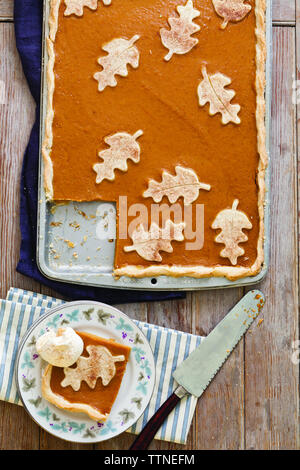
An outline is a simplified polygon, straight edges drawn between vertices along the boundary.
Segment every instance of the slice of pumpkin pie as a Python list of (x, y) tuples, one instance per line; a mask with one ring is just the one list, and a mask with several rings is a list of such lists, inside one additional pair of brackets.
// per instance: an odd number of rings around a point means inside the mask
[(106, 339), (87, 333), (77, 332), (84, 342), (84, 348), (83, 353), (79, 358), (75, 364), (70, 367), (58, 367), (48, 364), (43, 374), (42, 381), (42, 394), (45, 399), (60, 408), (73, 412), (81, 412), (85, 413), (92, 419), (99, 421), (105, 421), (109, 414), (118, 394), (126, 368), (130, 353), (130, 348), (111, 339)]

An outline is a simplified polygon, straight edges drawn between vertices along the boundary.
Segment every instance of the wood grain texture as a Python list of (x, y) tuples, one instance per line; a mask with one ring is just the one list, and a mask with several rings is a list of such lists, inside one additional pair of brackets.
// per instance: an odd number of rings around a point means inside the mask
[(0, 0), (0, 19), (2, 18), (9, 19), (13, 19), (13, 0)]
[(296, 77), (299, 81), (300, 77), (300, 3), (298, 2), (297, 1), (296, 8), (296, 59), (297, 73), (297, 77)]
[(20, 236), (19, 223), (19, 192), (20, 174), (23, 155), (34, 119), (35, 106), (22, 71), (15, 45), (14, 31), (13, 24), (1, 23), (0, 28), (0, 75), (3, 104), (0, 104), (0, 127), (1, 131), (0, 148), (0, 170), (1, 232), (1, 251), (0, 266), (2, 278), (1, 287), (1, 297), (5, 296), (10, 286), (17, 285), (21, 282), (29, 288), (33, 288), (33, 283), (15, 272), (19, 251)]
[[(18, 216), (19, 212), (19, 180), (22, 158), (34, 117), (34, 105), (25, 80), (15, 46), (14, 31), (12, 24), (0, 23), (0, 79), (2, 83), (2, 104), (0, 104), (0, 128), (1, 132), (0, 145), (0, 245), (1, 252), (0, 261), (1, 284), (0, 288), (1, 298), (5, 297), (7, 291), (11, 285), (21, 286), (28, 289), (37, 288), (33, 282), (16, 273), (15, 269), (18, 257), (20, 237)], [(23, 449), (38, 448), (39, 444), (39, 430), (24, 410), (19, 407), (0, 402), (0, 421), (1, 425), (0, 438), (0, 448), (11, 449), (25, 448)]]
[(273, 75), (272, 124), (271, 173), (271, 247), (270, 266), (267, 277), (260, 287), (266, 294), (266, 303), (262, 314), (264, 323), (252, 327), (253, 334), (247, 335), (245, 350), (245, 437), (246, 447), (250, 449), (299, 449), (299, 366), (291, 363), (292, 343), (299, 337), (298, 324), (298, 282), (297, 259), (297, 171), (295, 126), (296, 122), (296, 109), (292, 101), (295, 66), (295, 28), (273, 28), (274, 56)]
[(297, 183), (298, 191), (298, 280), (300, 277), (300, 240), (300, 185), (300, 2), (297, 2), (296, 7), (296, 71), (295, 76), (296, 84), (295, 82), (296, 90), (296, 100), (295, 98), (296, 106), (296, 112), (297, 126), (296, 130), (297, 134), (297, 171), (298, 179)]
[(273, 22), (278, 23), (282, 22), (285, 23), (295, 23), (296, 15), (295, 17), (296, 6), (297, 0), (273, 0)]

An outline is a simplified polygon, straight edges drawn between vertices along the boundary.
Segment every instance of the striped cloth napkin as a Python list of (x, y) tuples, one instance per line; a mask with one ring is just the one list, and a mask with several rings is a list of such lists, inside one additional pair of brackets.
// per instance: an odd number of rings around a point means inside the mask
[[(63, 303), (62, 300), (12, 287), (8, 292), (6, 300), (0, 300), (0, 400), (22, 405), (17, 393), (14, 375), (14, 366), (20, 340), (32, 323), (49, 309)], [(156, 363), (156, 382), (154, 391), (149, 404), (144, 413), (135, 424), (127, 432), (138, 434), (160, 406), (168, 397), (176, 387), (172, 375), (173, 370), (201, 343), (201, 337), (134, 320), (137, 325), (143, 332), (149, 341), (153, 351)], [(182, 399), (155, 436), (156, 439), (185, 444), (196, 405), (197, 400), (193, 395)]]

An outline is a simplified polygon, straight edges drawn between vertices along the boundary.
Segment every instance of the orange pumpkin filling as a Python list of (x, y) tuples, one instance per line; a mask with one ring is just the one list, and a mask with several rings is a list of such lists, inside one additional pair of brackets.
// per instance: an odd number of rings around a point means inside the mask
[(84, 333), (75, 331), (84, 340), (84, 349), (83, 356), (87, 356), (86, 347), (90, 345), (103, 346), (107, 348), (113, 356), (121, 355), (125, 356), (125, 361), (115, 362), (116, 373), (108, 385), (104, 386), (100, 377), (97, 381), (94, 389), (90, 388), (86, 382), (82, 381), (79, 391), (74, 391), (70, 385), (62, 388), (61, 383), (65, 377), (63, 368), (57, 367), (52, 368), (50, 385), (52, 392), (61, 396), (71, 403), (80, 403), (89, 405), (95, 408), (104, 415), (109, 414), (119, 391), (129, 357), (130, 353), (130, 348), (124, 345), (117, 343), (112, 340), (102, 338), (88, 333)]
[[(150, 210), (153, 199), (143, 197), (150, 178), (160, 182), (163, 169), (174, 175), (175, 165), (193, 169), (202, 181), (212, 186), (210, 191), (200, 191), (197, 204), (204, 204), (204, 243), (202, 249), (186, 251), (184, 242), (172, 241), (173, 253), (163, 252), (163, 264), (188, 266), (231, 266), (230, 260), (220, 256), (221, 246), (215, 242), (216, 232), (211, 226), (218, 212), (232, 206), (234, 200), (239, 200), (239, 206), (251, 221), (252, 229), (247, 232), (248, 240), (242, 245), (246, 254), (238, 258), (238, 266), (249, 267), (256, 261), (259, 226), (257, 174), (259, 159), (257, 140), (255, 76), (256, 78), (256, 47), (254, 1), (249, 1), (253, 9), (241, 22), (228, 24), (227, 29), (220, 29), (222, 19), (216, 14), (211, 0), (193, 0), (193, 6), (201, 13), (194, 21), (201, 28), (194, 36), (199, 42), (185, 55), (174, 55), (168, 62), (163, 59), (168, 52), (162, 43), (159, 32), (162, 28), (169, 29), (168, 18), (176, 15), (176, 6), (186, 4), (181, 0), (114, 0), (110, 6), (104, 6), (100, 1), (95, 12), (85, 7), (82, 16), (64, 16), (65, 6), (62, 1), (59, 12), (58, 29), (54, 43), (55, 57), (54, 71), (55, 77), (53, 135), (51, 158), (53, 165), (53, 199), (58, 200), (91, 201), (100, 200), (117, 202), (120, 195), (127, 196), (127, 206), (141, 202)], [(101, 162), (98, 153), (108, 148), (103, 139), (117, 132), (128, 132), (132, 135), (140, 129), (144, 132), (137, 140), (141, 148), (140, 162), (128, 161), (128, 172), (116, 171), (114, 181), (104, 180), (98, 185), (93, 165)], [(108, 86), (100, 93), (94, 74), (102, 70), (96, 59), (106, 55), (101, 46), (115, 38), (130, 38), (139, 35), (136, 45), (140, 54), (139, 66), (135, 69), (128, 65), (128, 77), (116, 76), (117, 87)], [(210, 74), (222, 73), (231, 79), (229, 87), (237, 93), (231, 102), (240, 104), (239, 123), (222, 124), (220, 114), (209, 115), (209, 105), (199, 106), (197, 88), (202, 79), (203, 65)], [(110, 408), (115, 396), (110, 389), (117, 393), (124, 370), (124, 363), (117, 365), (118, 373), (112, 384), (104, 390), (100, 382), (94, 392), (84, 386), (80, 392), (82, 400), (91, 400), (97, 406)], [(132, 244), (130, 237), (116, 240), (115, 269), (129, 265), (151, 266), (154, 262), (145, 260), (134, 251), (125, 253), (124, 247)], [(55, 389), (71, 400), (79, 399), (71, 390), (62, 390), (59, 385), (61, 370), (55, 369), (51, 383)], [(177, 202), (184, 208), (181, 197)], [(128, 224), (134, 217), (128, 215)], [(117, 348), (110, 343), (110, 349)], [(162, 203), (169, 201), (164, 197)]]

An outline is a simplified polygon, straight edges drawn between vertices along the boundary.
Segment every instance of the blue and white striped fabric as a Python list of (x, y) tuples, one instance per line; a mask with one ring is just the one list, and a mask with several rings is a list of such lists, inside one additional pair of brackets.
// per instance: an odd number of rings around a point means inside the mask
[[(11, 288), (8, 292), (6, 300), (0, 300), (0, 399), (9, 402), (21, 405), (16, 389), (14, 374), (15, 360), (20, 340), (32, 323), (48, 309), (63, 303), (62, 300), (15, 288)], [(172, 371), (201, 343), (201, 337), (141, 322), (135, 321), (146, 336), (153, 350), (156, 362), (156, 385), (150, 402), (144, 413), (134, 426), (127, 431), (137, 435), (159, 407), (173, 391), (176, 386), (172, 377)], [(185, 444), (195, 409), (197, 399), (191, 396), (181, 400), (158, 432), (155, 438), (176, 443)]]

